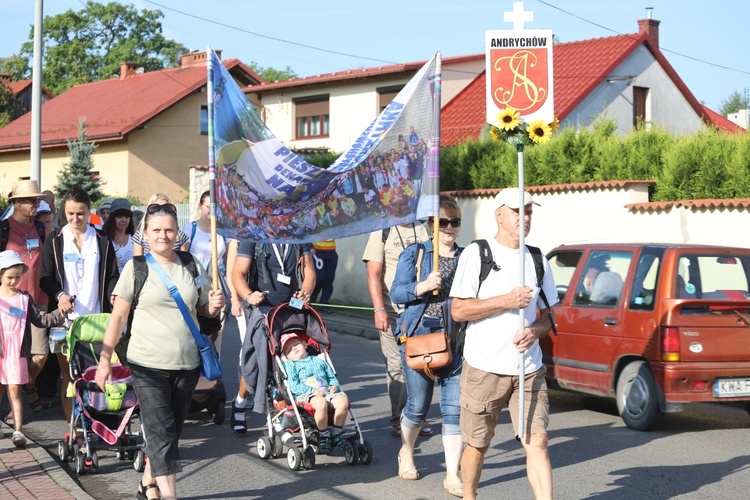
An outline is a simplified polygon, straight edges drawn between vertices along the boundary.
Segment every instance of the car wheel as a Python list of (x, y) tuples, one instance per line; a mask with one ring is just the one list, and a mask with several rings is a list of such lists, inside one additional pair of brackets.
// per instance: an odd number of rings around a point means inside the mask
[(650, 429), (662, 419), (663, 413), (659, 407), (658, 394), (658, 388), (646, 361), (638, 361), (628, 364), (622, 371), (617, 383), (616, 394), (618, 411), (625, 424), (631, 429), (644, 431)]

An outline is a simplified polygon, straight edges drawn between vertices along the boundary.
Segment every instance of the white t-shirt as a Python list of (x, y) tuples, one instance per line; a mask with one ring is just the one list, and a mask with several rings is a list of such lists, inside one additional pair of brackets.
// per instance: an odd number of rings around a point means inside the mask
[[(200, 228), (196, 226), (194, 235), (189, 248), (189, 252), (198, 259), (205, 269), (209, 269), (211, 265), (212, 252), (211, 247), (211, 235), (207, 232), (203, 232)], [(225, 239), (220, 235), (217, 235), (217, 250), (218, 260), (220, 267), (224, 267), (224, 256), (226, 249)], [(183, 226), (182, 231), (190, 239), (193, 229), (193, 222), (189, 222)]]
[[(504, 375), (516, 375), (518, 371), (519, 354), (512, 340), (519, 328), (518, 309), (508, 309), (468, 324), (464, 348), (464, 357), (471, 366), (486, 372)], [(503, 246), (494, 239), (488, 239), (495, 261), (500, 267), (500, 271), (491, 271), (479, 290), (479, 297), (477, 293), (481, 263), (478, 245), (474, 244), (467, 246), (460, 256), (450, 295), (457, 298), (474, 298), (485, 299), (507, 294), (521, 283), (518, 270), (519, 258), (518, 250)], [(537, 309), (534, 305), (544, 308), (544, 304), (539, 297), (539, 292), (533, 258), (529, 251), (525, 249), (525, 265), (524, 276), (525, 286), (532, 288), (532, 296), (530, 304), (525, 310), (525, 325), (528, 326), (536, 320)], [(542, 368), (542, 354), (537, 340), (527, 352), (525, 359), (525, 373), (532, 373)], [(542, 287), (551, 306), (557, 302), (556, 286), (547, 260), (543, 257), (545, 272)]]

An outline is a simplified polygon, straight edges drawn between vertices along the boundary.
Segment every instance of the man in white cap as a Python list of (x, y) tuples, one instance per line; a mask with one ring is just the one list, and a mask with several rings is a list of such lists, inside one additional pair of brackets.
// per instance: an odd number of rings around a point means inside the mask
[[(494, 238), (487, 240), (494, 264), (493, 269), (482, 283), (479, 277), (481, 267), (480, 246), (475, 243), (467, 246), (460, 256), (450, 295), (453, 299), (452, 314), (454, 321), (468, 321), (464, 349), (464, 364), (460, 383), (461, 429), (465, 447), (461, 462), (464, 499), (475, 499), (484, 458), (494, 434), (500, 412), (506, 403), (517, 435), (520, 424), (524, 430), (522, 443), (527, 455), (527, 475), (536, 499), (552, 499), (552, 474), (547, 447), (547, 426), (550, 417), (544, 366), (538, 340), (549, 332), (553, 319), (552, 311), (538, 300), (540, 293), (533, 256), (527, 248), (522, 249), (525, 254), (524, 283), (520, 287), (520, 239), (521, 221), (518, 189), (505, 188), (495, 197), (497, 232)], [(525, 364), (524, 422), (518, 422), (519, 360), (523, 351)], [(553, 305), (557, 300), (556, 288), (547, 260), (541, 256), (545, 271), (541, 287)], [(528, 193), (524, 193), (524, 236), (530, 230), (534, 201)], [(519, 311), (523, 307), (526, 327), (519, 332)], [(537, 307), (541, 311), (537, 319)]]
[[(28, 292), (40, 310), (46, 310), (48, 299), (39, 286), (42, 245), (48, 231), (43, 222), (34, 220), (43, 196), (36, 180), (21, 180), (14, 183), (9, 199), (13, 206), (13, 213), (9, 218), (0, 222), (0, 251), (11, 250), (17, 252), (29, 269), (21, 278), (17, 288)], [(28, 364), (29, 372), (29, 383), (22, 386), (28, 397), (29, 406), (34, 413), (39, 413), (43, 408), (36, 390), (35, 380), (44, 366), (49, 350), (48, 345), (47, 330), (31, 325), (32, 335), (31, 358)]]

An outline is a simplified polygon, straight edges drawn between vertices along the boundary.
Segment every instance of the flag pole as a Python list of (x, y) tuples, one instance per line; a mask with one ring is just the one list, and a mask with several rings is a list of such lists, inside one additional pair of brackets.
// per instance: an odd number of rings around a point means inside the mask
[[(435, 119), (435, 123), (433, 126), (433, 135), (432, 140), (437, 153), (438, 170), (439, 172), (440, 140), (440, 131), (441, 121), (440, 117), (441, 111), (441, 80), (442, 76), (441, 69), (442, 64), (441, 59), (441, 53), (439, 50), (436, 55), (436, 61), (434, 79), (433, 112)], [(439, 271), (439, 180), (438, 183), (438, 190), (436, 199), (433, 209), (433, 271)], [(433, 290), (433, 295), (439, 295), (439, 289)]]
[[(217, 290), (219, 286), (218, 279), (219, 276), (218, 263), (217, 231), (216, 210), (215, 177), (214, 127), (213, 76), (213, 51), (209, 46), (206, 53), (210, 56), (207, 59), (207, 81), (208, 149), (209, 171), (210, 214), (211, 248), (212, 256), (211, 263), (212, 289)], [(226, 300), (230, 300), (227, 296)]]
[[(525, 208), (524, 165), (524, 147), (523, 143), (517, 144), (518, 157), (519, 209), (519, 253), (520, 257), (519, 274), (520, 286), (524, 286), (525, 282)], [(519, 375), (518, 414), (518, 435), (519, 439), (523, 439), (525, 426), (524, 415), (525, 411), (524, 407), (525, 385), (525, 352), (520, 352), (519, 356), (518, 377)], [(523, 332), (525, 328), (525, 308), (519, 308), (519, 332)]]

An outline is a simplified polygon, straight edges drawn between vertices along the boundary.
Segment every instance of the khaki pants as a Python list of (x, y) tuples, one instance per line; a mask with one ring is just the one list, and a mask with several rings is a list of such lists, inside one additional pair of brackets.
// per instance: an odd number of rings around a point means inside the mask
[(380, 331), (380, 343), (386, 366), (386, 380), (391, 409), (391, 416), (390, 421), (392, 425), (399, 424), (402, 411), (406, 403), (406, 388), (401, 358), (400, 350), (393, 332), (396, 322), (396, 318), (389, 313), (389, 329), (385, 331)]

